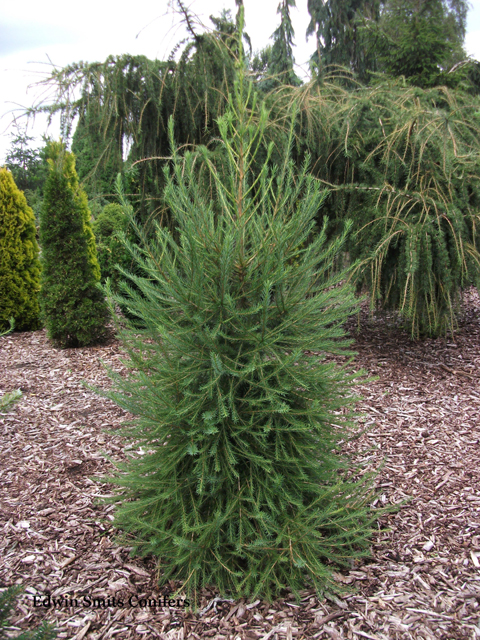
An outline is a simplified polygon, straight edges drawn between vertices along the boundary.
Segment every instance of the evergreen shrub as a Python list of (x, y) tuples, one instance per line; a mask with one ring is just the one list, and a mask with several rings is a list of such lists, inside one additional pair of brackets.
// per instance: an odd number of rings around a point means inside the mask
[(45, 186), (40, 226), (40, 237), (42, 253), (41, 307), (49, 337), (61, 347), (78, 347), (90, 345), (103, 340), (107, 334), (108, 311), (102, 291), (97, 286), (100, 280), (100, 270), (96, 254), (96, 247), (90, 221), (90, 213), (85, 192), (79, 188), (73, 154), (65, 151), (62, 144), (56, 143), (50, 147), (50, 173)]
[(92, 228), (94, 233), (97, 245), (97, 255), (100, 266), (102, 282), (109, 278), (114, 289), (118, 287), (119, 272), (116, 267), (116, 264), (127, 268), (131, 263), (130, 255), (121, 241), (119, 235), (127, 229), (128, 220), (120, 204), (111, 203), (104, 207), (92, 224)]
[(40, 327), (38, 294), (40, 287), (40, 263), (38, 257), (39, 250), (36, 238), (35, 221), (33, 211), (27, 204), (25, 196), (16, 186), (10, 170), (0, 167), (0, 332), (6, 330), (10, 324), (10, 319), (14, 318), (16, 330), (34, 330)]
[[(331, 354), (348, 354), (342, 323), (358, 308), (352, 290), (341, 281), (346, 274), (327, 275), (344, 238), (326, 246), (325, 229), (315, 233), (315, 216), (326, 195), (317, 181), (309, 175), (307, 162), (298, 176), (287, 154), (282, 166), (269, 168), (268, 156), (259, 174), (251, 170), (261, 146), (267, 115), (264, 110), (258, 123), (247, 108), (252, 91), (240, 75), (228, 113), (218, 121), (227, 172), (218, 173), (209, 151), (202, 147), (181, 158), (173, 143), (173, 123), (170, 130), (173, 158), (171, 172), (167, 170), (165, 198), (177, 226), (174, 232), (158, 226), (153, 240), (137, 227), (140, 245), (129, 245), (132, 256), (146, 276), (129, 275), (133, 287), (121, 284), (122, 292), (110, 300), (126, 306), (144, 323), (142, 331), (128, 321), (118, 331), (128, 355), (129, 376), (123, 378), (112, 372), (113, 390), (102, 392), (136, 417), (122, 429), (139, 451), (109, 481), (117, 486), (115, 522), (136, 554), (158, 556), (161, 581), (182, 580), (185, 591), (196, 597), (201, 586), (214, 585), (222, 592), (237, 596), (273, 598), (288, 587), (295, 591), (312, 582), (318, 590), (335, 588), (332, 569), (366, 553), (375, 515), (369, 508), (369, 482), (348, 480), (347, 465), (337, 450), (353, 424), (346, 408), (352, 400), (352, 373), (326, 358)], [(213, 192), (206, 194), (196, 173), (199, 166), (208, 167)]]

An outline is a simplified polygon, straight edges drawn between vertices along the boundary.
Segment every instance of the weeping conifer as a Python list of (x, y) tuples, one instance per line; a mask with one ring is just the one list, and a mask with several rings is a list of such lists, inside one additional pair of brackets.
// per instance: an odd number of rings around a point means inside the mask
[(351, 92), (329, 82), (313, 83), (298, 89), (287, 87), (277, 92), (272, 101), (273, 121), (290, 109), (292, 104), (300, 104), (297, 121), (298, 138), (295, 147), (298, 162), (306, 152), (312, 155), (312, 173), (330, 190), (328, 202), (332, 223), (328, 229), (334, 236), (347, 218), (353, 220), (353, 226), (346, 245), (350, 258), (358, 263), (353, 275), (357, 288), (369, 291), (372, 306), (393, 312), (413, 338), (443, 334), (454, 331), (463, 289), (480, 283), (480, 181), (479, 166), (480, 132), (477, 99), (467, 94), (442, 87), (424, 90), (392, 82)]
[(405, 327), (414, 338), (427, 335), (433, 336), (453, 331), (463, 288), (480, 283), (479, 224), (480, 181), (478, 173), (480, 130), (476, 122), (474, 101), (462, 94), (456, 94), (444, 88), (427, 90), (413, 89), (406, 91), (393, 86), (361, 91), (343, 110), (344, 118), (336, 132), (339, 147), (330, 178), (337, 183), (334, 206), (341, 219), (351, 215), (356, 222), (348, 246), (351, 258), (360, 260), (355, 276), (358, 287), (367, 286), (373, 303), (400, 313)]
[[(316, 214), (326, 195), (305, 164), (298, 176), (288, 155), (280, 167), (271, 168), (267, 157), (259, 173), (253, 171), (256, 153), (261, 147), (268, 114), (263, 110), (256, 124), (248, 107), (252, 88), (239, 72), (227, 114), (218, 121), (225, 162), (220, 173), (205, 147), (181, 157), (173, 142), (173, 122), (170, 128), (173, 159), (171, 172), (166, 171), (166, 199), (176, 222), (175, 234), (157, 225), (155, 239), (150, 239), (139, 229), (140, 244), (129, 248), (146, 277), (123, 274), (135, 285), (112, 297), (140, 321), (119, 331), (129, 359), (130, 374), (125, 379), (111, 372), (115, 387), (105, 394), (136, 417), (122, 431), (141, 450), (109, 481), (119, 486), (115, 522), (137, 554), (158, 556), (161, 581), (180, 580), (186, 592), (195, 595), (202, 586), (214, 585), (222, 592), (239, 596), (272, 598), (288, 587), (296, 591), (311, 581), (317, 589), (334, 588), (331, 563), (347, 565), (353, 558), (366, 554), (374, 517), (368, 508), (369, 494), (366, 482), (346, 481), (345, 464), (336, 450), (351, 421), (344, 409), (352, 400), (351, 383), (353, 375), (324, 358), (328, 354), (348, 354), (342, 324), (357, 307), (352, 291), (341, 282), (345, 275), (327, 276), (344, 238), (326, 246), (325, 229), (313, 234)], [(208, 168), (212, 192), (207, 194), (197, 178), (199, 163)], [(308, 349), (320, 353), (319, 358), (306, 355)]]
[[(128, 168), (127, 175), (129, 193), (136, 206), (137, 217), (144, 223), (164, 214), (163, 199), (163, 167), (170, 152), (167, 129), (168, 118), (173, 115), (175, 123), (175, 138), (179, 144), (204, 144), (217, 134), (215, 120), (224, 111), (226, 104), (225, 96), (232, 85), (234, 72), (234, 56), (237, 48), (235, 28), (228, 13), (213, 21), (217, 29), (212, 33), (197, 33), (194, 29), (192, 17), (180, 1), (180, 7), (186, 19), (191, 38), (176, 45), (167, 61), (152, 60), (140, 55), (109, 56), (104, 62), (87, 63), (81, 62), (54, 71), (46, 84), (56, 87), (55, 103), (39, 109), (52, 114), (60, 111), (64, 125), (64, 134), (68, 137), (73, 117), (80, 116), (73, 142), (76, 151), (80, 152), (81, 174), (92, 193), (106, 187), (112, 183), (112, 171), (120, 166), (122, 157)], [(127, 156), (123, 144), (127, 138), (131, 145)], [(70, 100), (73, 94), (80, 96), (74, 101)], [(181, 55), (176, 55), (182, 46)]]

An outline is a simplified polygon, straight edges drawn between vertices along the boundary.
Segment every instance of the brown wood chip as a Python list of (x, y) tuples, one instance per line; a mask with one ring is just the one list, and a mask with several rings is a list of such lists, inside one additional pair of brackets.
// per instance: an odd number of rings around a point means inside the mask
[[(11, 629), (31, 629), (45, 619), (57, 626), (58, 637), (85, 640), (157, 638), (168, 640), (242, 640), (373, 639), (472, 640), (479, 637), (480, 585), (480, 389), (478, 384), (480, 360), (480, 300), (474, 289), (468, 291), (456, 336), (412, 343), (406, 335), (392, 329), (396, 319), (385, 314), (370, 318), (364, 309), (360, 334), (356, 334), (356, 319), (349, 324), (358, 354), (354, 365), (379, 378), (359, 384), (362, 436), (344, 445), (344, 451), (371, 470), (384, 463), (377, 480), (378, 495), (373, 505), (400, 504), (400, 510), (382, 518), (372, 544), (372, 557), (337, 574), (340, 586), (354, 589), (341, 597), (319, 597), (306, 588), (298, 603), (288, 592), (273, 603), (228, 601), (212, 589), (204, 589), (197, 614), (176, 606), (139, 606), (164, 594), (156, 582), (157, 568), (155, 558), (131, 559), (130, 549), (117, 545), (111, 523), (112, 507), (97, 500), (108, 492), (105, 486), (91, 479), (113, 472), (112, 461), (124, 460), (124, 442), (111, 433), (127, 418), (123, 411), (83, 386), (83, 381), (103, 387), (110, 384), (100, 359), (120, 373), (124, 372), (120, 347), (115, 341), (96, 349), (57, 350), (48, 343), (45, 332), (18, 333), (0, 338), (0, 393), (22, 388), (23, 398), (10, 413), (0, 414), (0, 585), (23, 584), (26, 588), (9, 623)], [(182, 585), (170, 584), (170, 594)]]

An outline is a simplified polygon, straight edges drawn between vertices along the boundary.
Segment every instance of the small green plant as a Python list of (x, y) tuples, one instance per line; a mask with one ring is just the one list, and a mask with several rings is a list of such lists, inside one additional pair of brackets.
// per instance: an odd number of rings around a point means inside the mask
[(7, 335), (13, 332), (15, 327), (15, 321), (13, 317), (10, 317), (9, 320), (9, 328), (4, 331), (0, 333), (0, 337)]
[(19, 401), (22, 396), (21, 390), (14, 390), (16, 391), (5, 393), (0, 399), (0, 412), (5, 412), (12, 408), (15, 403)]
[[(9, 640), (13, 637), (5, 633), (8, 626), (8, 619), (13, 609), (16, 598), (24, 589), (20, 586), (14, 586), (6, 589), (0, 594), (0, 640)], [(15, 640), (53, 640), (57, 635), (53, 626), (43, 621), (41, 626), (33, 630), (24, 631), (19, 635), (14, 637)]]
[(102, 282), (109, 278), (112, 284), (112, 288), (116, 290), (118, 286), (118, 282), (120, 274), (116, 266), (119, 265), (127, 269), (131, 264), (131, 260), (130, 255), (119, 237), (119, 233), (125, 232), (128, 224), (128, 219), (120, 205), (112, 203), (105, 206), (92, 224), (92, 228), (94, 233), (97, 244), (97, 251), (101, 272)]

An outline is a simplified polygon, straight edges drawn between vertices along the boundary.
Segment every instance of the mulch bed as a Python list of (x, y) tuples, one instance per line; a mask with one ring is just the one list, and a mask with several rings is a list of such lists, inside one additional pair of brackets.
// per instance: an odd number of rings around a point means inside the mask
[(111, 524), (113, 507), (98, 500), (109, 494), (109, 485), (91, 479), (113, 472), (112, 461), (135, 453), (126, 449), (122, 440), (104, 430), (118, 427), (126, 417), (122, 411), (84, 386), (83, 382), (106, 387), (109, 382), (101, 361), (122, 373), (121, 351), (117, 341), (98, 348), (61, 350), (51, 347), (44, 331), (14, 334), (0, 339), (0, 393), (20, 388), (24, 396), (10, 413), (0, 415), (0, 588), (21, 583), (25, 588), (7, 630), (12, 637), (46, 619), (57, 627), (59, 638), (85, 639), (132, 638), (256, 640), (368, 638), (379, 640), (401, 639), (447, 640), (480, 638), (480, 423), (480, 300), (473, 290), (467, 294), (459, 329), (454, 336), (412, 343), (405, 334), (392, 330), (386, 317), (362, 319), (361, 333), (355, 335), (356, 365), (377, 378), (357, 387), (363, 398), (358, 405), (368, 431), (345, 448), (363, 457), (371, 470), (384, 464), (377, 478), (379, 504), (403, 504), (397, 512), (383, 517), (372, 543), (372, 557), (337, 576), (350, 590), (345, 597), (317, 598), (312, 591), (303, 591), (300, 603), (288, 594), (274, 603), (221, 600), (216, 593), (205, 590), (197, 614), (177, 605), (163, 606), (167, 589), (159, 590), (154, 559), (130, 558), (129, 549), (118, 545)]

